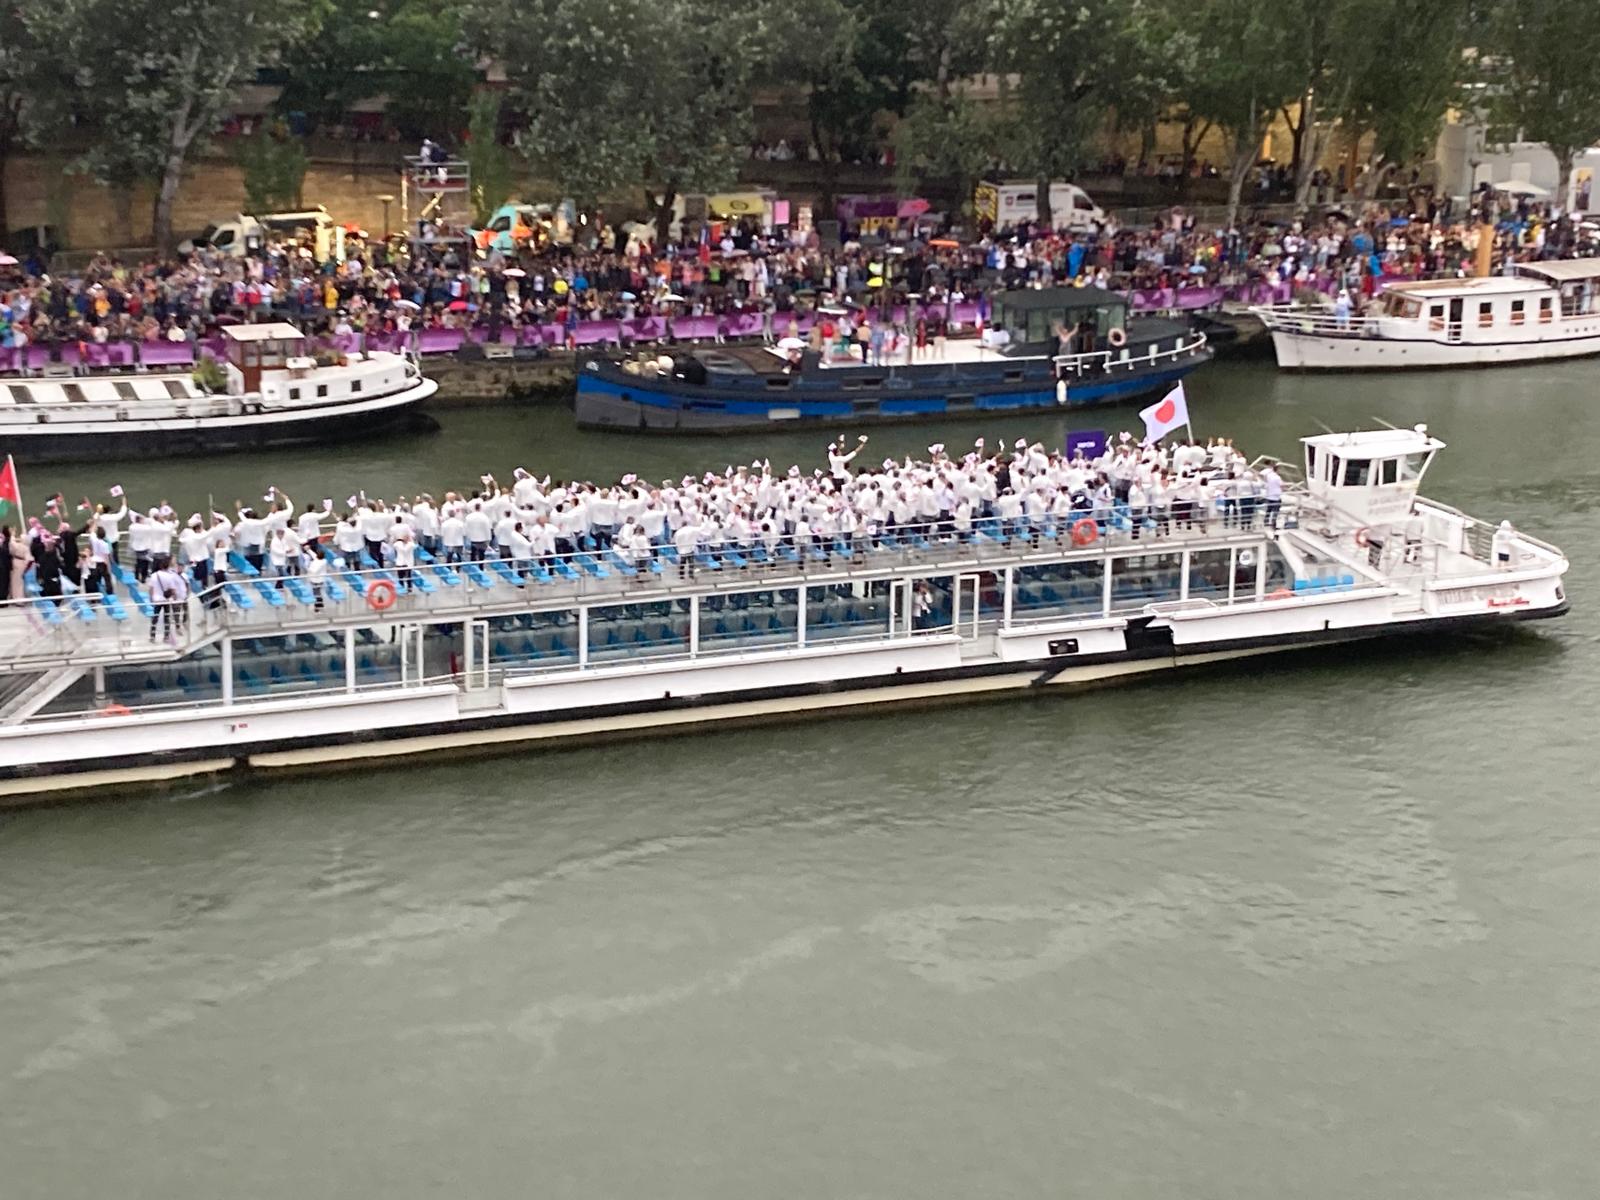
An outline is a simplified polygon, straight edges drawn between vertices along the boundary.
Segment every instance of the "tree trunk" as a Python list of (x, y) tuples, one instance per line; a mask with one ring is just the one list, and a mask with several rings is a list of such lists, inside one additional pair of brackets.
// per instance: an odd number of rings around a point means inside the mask
[(1309, 88), (1302, 98), (1300, 117), (1300, 129), (1296, 136), (1296, 160), (1294, 200), (1294, 212), (1297, 217), (1303, 217), (1309, 207), (1310, 190), (1313, 178), (1326, 143), (1326, 136), (1318, 131), (1316, 123), (1316, 92)]
[(160, 180), (154, 204), (152, 233), (157, 255), (163, 259), (171, 258), (176, 250), (173, 227), (173, 211), (183, 172), (185, 157), (183, 150), (174, 147), (169, 150)]
[(1261, 131), (1253, 96), (1249, 111), (1250, 118), (1246, 126), (1235, 131), (1229, 171), (1228, 227), (1235, 228), (1242, 199), (1243, 187), (1251, 169), (1258, 160), (1261, 141)]
[(1203, 122), (1198, 118), (1190, 116), (1185, 122), (1182, 128), (1182, 159), (1179, 192), (1180, 198), (1187, 199), (1189, 191), (1189, 183), (1200, 144), (1213, 125), (1209, 120)]
[[(665, 185), (660, 202), (655, 204), (654, 217), (657, 250), (668, 245), (670, 229), (677, 193), (676, 183), (669, 180)], [(654, 197), (650, 196), (651, 200), (654, 204)]]
[(1053, 214), (1050, 198), (1050, 187), (1051, 181), (1047, 176), (1039, 179), (1036, 185), (1037, 190), (1036, 209), (1037, 223), (1047, 230), (1053, 228)]
[[(1557, 206), (1563, 210), (1570, 212), (1572, 208), (1573, 196), (1573, 175), (1576, 152), (1572, 147), (1550, 147), (1556, 158), (1558, 171), (1557, 191), (1554, 198)], [(0, 225), (3, 225), (3, 208), (0, 208)]]
[(0, 139), (0, 251), (9, 243), (10, 232), (9, 228), (6, 183), (6, 167), (10, 152), (8, 139)]

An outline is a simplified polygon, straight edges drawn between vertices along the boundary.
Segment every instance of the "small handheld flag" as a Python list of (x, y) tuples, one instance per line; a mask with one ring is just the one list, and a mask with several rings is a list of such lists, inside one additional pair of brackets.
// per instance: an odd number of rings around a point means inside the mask
[(124, 490), (121, 485), (114, 485), (109, 489), (109, 494), (113, 497), (121, 498), (124, 494)]
[(0, 519), (8, 523), (16, 522), (20, 527), (23, 518), (23, 509), (18, 478), (12, 457), (7, 455), (3, 469), (0, 469)]

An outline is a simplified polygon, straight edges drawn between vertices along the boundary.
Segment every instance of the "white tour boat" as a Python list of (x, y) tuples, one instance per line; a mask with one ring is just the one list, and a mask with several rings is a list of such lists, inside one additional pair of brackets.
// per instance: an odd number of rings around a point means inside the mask
[(320, 365), (299, 329), (284, 322), (226, 327), (225, 387), (211, 392), (200, 386), (192, 373), (70, 374), (0, 378), (0, 443), (25, 462), (251, 449), (369, 435), (419, 417), (415, 409), (436, 391), (437, 383), (424, 377), (414, 357), (388, 352), (352, 352)]
[(1271, 333), (1279, 366), (1291, 370), (1382, 370), (1507, 364), (1600, 354), (1600, 258), (1514, 263), (1513, 274), (1397, 283), (1383, 289), (1367, 315), (1341, 317), (1328, 309), (1289, 305), (1252, 307)]
[(1540, 539), (1417, 496), (1418, 483), (1442, 443), (1417, 428), (1306, 437), (1304, 481), (1288, 487), (1276, 523), (1260, 508), (1186, 529), (1132, 531), (1116, 512), (1023, 530), (986, 522), (967, 540), (919, 527), (844, 546), (724, 549), (683, 564), (669, 551), (633, 564), (611, 554), (581, 553), (546, 564), (501, 562), (419, 565), (409, 583), (392, 571), (331, 571), (318, 598), (304, 578), (242, 578), (192, 602), (176, 644), (153, 640), (148, 597), (128, 577), (118, 598), (27, 599), (0, 605), (0, 798), (14, 803), (65, 790), (120, 797), (129, 785), (232, 771), (346, 766), (443, 752), (516, 748), (951, 699), (1065, 693), (1075, 685), (1304, 647), (1496, 626), (1565, 613), (1563, 552)]

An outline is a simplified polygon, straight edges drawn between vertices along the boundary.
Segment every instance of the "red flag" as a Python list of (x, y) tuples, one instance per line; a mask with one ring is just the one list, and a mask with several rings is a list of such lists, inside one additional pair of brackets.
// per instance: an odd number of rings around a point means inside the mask
[(3, 469), (0, 469), (0, 516), (9, 521), (20, 521), (22, 517), (22, 506), (19, 484), (13, 459), (8, 455)]

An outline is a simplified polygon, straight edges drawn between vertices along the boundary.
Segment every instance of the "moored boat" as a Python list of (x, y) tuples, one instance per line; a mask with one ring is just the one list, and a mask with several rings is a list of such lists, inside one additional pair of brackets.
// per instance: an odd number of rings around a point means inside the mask
[(197, 374), (133, 373), (15, 377), (0, 379), (0, 441), (25, 461), (242, 450), (368, 436), (419, 418), (417, 409), (436, 389), (436, 383), (424, 377), (414, 357), (385, 351), (355, 352), (317, 359), (296, 327), (278, 322), (224, 328), (226, 352), (218, 387), (208, 388), (197, 381)]
[(903, 348), (869, 360), (854, 343), (841, 354), (826, 343), (808, 348), (797, 339), (770, 347), (710, 347), (677, 349), (668, 355), (627, 359), (580, 359), (574, 412), (579, 426), (662, 432), (746, 432), (777, 427), (858, 425), (1094, 405), (1131, 400), (1167, 390), (1212, 357), (1205, 336), (1186, 323), (1156, 318), (1131, 318), (1124, 296), (1093, 287), (1007, 291), (995, 301), (991, 324), (982, 336), (940, 338), (918, 351), (908, 335)]
[(1288, 370), (1384, 370), (1513, 364), (1600, 354), (1600, 258), (1517, 263), (1509, 275), (1403, 282), (1388, 285), (1373, 303), (1373, 311), (1359, 316), (1297, 305), (1258, 306), (1251, 309), (1270, 330), (1279, 366)]
[(414, 572), (333, 568), (316, 588), (301, 576), (265, 580), (236, 561), (237, 579), (192, 602), (171, 641), (155, 641), (151, 597), (126, 575), (120, 598), (25, 599), (0, 605), (0, 796), (5, 801), (231, 771), (337, 767), (439, 753), (516, 748), (966, 698), (1051, 694), (1078, 685), (1298, 648), (1504, 625), (1566, 612), (1564, 553), (1538, 538), (1418, 496), (1418, 484), (1443, 444), (1420, 428), (1306, 437), (1304, 477), (1275, 504), (1261, 497), (1155, 527), (1118, 506), (1061, 519), (981, 520), (959, 537), (947, 524), (902, 526), (803, 544), (741, 544), (682, 557), (667, 544), (639, 558), (590, 547), (567, 556), (446, 564), (421, 555)]

